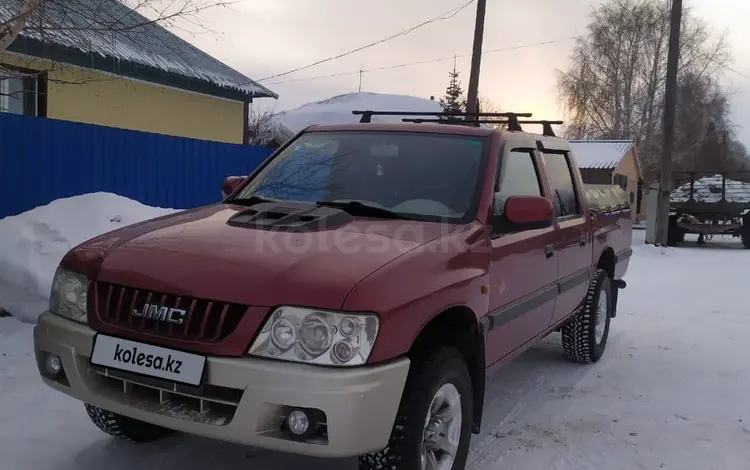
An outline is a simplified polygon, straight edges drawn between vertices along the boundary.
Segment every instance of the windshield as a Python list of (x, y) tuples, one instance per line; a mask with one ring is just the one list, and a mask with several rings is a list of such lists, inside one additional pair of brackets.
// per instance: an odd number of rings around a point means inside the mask
[(464, 222), (474, 218), (479, 197), (479, 182), (484, 160), (486, 137), (479, 137), (408, 132), (342, 131), (303, 134), (280, 153), (237, 194), (236, 199), (248, 199), (254, 196), (269, 199), (308, 202), (356, 201), (383, 208), (416, 220)]

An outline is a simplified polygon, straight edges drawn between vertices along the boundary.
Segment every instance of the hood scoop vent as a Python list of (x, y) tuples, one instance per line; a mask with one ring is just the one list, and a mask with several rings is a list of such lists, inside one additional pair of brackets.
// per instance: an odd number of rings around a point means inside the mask
[(228, 225), (239, 227), (283, 231), (299, 231), (304, 232), (330, 229), (350, 223), (354, 219), (350, 214), (338, 208), (322, 207), (304, 203), (284, 202), (265, 202), (254, 205), (236, 214), (227, 220)]

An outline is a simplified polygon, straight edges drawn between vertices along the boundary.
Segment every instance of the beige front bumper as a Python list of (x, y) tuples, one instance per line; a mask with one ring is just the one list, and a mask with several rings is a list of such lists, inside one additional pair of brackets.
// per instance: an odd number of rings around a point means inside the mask
[[(136, 419), (179, 431), (266, 449), (324, 457), (347, 457), (380, 450), (387, 445), (409, 369), (409, 359), (403, 359), (381, 366), (345, 369), (338, 369), (250, 358), (207, 357), (206, 384), (237, 390), (240, 399), (234, 405), (231, 419), (213, 422), (199, 418), (196, 414), (184, 414), (161, 410), (159, 400), (153, 403), (132, 397), (104, 382), (108, 380), (93, 369), (90, 362), (95, 331), (88, 327), (45, 312), (40, 317), (34, 332), (35, 353), (39, 359), (46, 352), (61, 357), (66, 380), (61, 382), (43, 378), (46, 384), (84, 402)], [(317, 408), (325, 413), (327, 432), (325, 439), (313, 443), (294, 440), (279, 429), (280, 412), (285, 407)]]

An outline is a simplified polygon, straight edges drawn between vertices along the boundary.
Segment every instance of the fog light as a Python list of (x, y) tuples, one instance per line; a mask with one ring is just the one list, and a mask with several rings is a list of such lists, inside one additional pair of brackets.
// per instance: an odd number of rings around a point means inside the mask
[(291, 412), (287, 418), (287, 425), (290, 431), (297, 436), (304, 436), (310, 429), (310, 419), (305, 411), (297, 410)]
[(46, 371), (50, 378), (54, 378), (60, 374), (62, 370), (62, 365), (60, 357), (52, 354), (47, 354), (45, 358), (44, 365)]

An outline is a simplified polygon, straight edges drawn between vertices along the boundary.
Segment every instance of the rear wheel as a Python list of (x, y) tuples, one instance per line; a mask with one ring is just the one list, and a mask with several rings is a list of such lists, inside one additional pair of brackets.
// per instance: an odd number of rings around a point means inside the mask
[(359, 470), (393, 469), (398, 470), (464, 470), (468, 454), (472, 423), (473, 398), (471, 380), (465, 360), (458, 350), (450, 347), (431, 351), (413, 362), (388, 446), (379, 452), (359, 457)]
[(86, 410), (90, 419), (99, 429), (113, 437), (120, 438), (136, 442), (152, 442), (173, 433), (172, 430), (130, 418), (89, 404), (85, 404)]
[(584, 301), (582, 310), (568, 323), (562, 327), (562, 339), (564, 354), (572, 361), (585, 364), (597, 362), (602, 356), (606, 347), (614, 301), (612, 293), (612, 285), (607, 273), (601, 269), (597, 269), (591, 281)]

